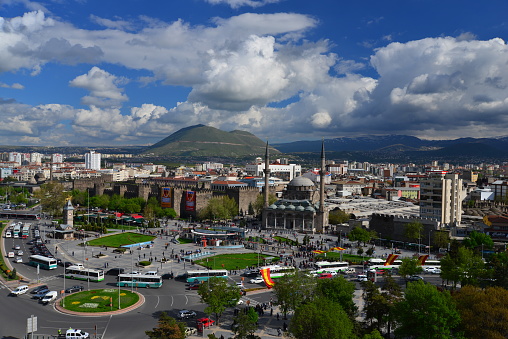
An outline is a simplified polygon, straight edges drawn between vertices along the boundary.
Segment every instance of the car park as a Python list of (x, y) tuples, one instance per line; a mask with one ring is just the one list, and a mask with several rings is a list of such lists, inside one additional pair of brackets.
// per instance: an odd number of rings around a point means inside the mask
[(49, 291), (49, 289), (47, 285), (41, 285), (36, 287), (29, 293), (34, 294), (40, 293), (39, 292), (44, 290)]
[(250, 280), (251, 285), (252, 284), (254, 284), (263, 283), (264, 281), (262, 277), (257, 277)]
[(20, 286), (19, 286), (15, 289), (10, 292), (10, 295), (17, 296), (23, 294), (25, 294), (28, 290), (28, 286), (26, 285), (22, 285)]
[(75, 285), (71, 287), (70, 287), (65, 290), (66, 293), (70, 293), (79, 292), (83, 290), (84, 288), (83, 286), (79, 285)]
[(196, 316), (196, 312), (189, 310), (181, 310), (180, 312), (179, 310), (178, 317), (181, 319), (185, 319), (192, 318)]

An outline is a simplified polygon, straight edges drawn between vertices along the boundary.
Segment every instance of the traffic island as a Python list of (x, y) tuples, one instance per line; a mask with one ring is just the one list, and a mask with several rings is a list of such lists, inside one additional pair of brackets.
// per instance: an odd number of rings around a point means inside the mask
[(59, 299), (55, 304), (55, 309), (60, 312), (70, 314), (84, 316), (100, 316), (125, 313), (135, 309), (144, 304), (144, 296), (138, 292), (114, 288), (109, 289), (100, 289), (78, 292)]

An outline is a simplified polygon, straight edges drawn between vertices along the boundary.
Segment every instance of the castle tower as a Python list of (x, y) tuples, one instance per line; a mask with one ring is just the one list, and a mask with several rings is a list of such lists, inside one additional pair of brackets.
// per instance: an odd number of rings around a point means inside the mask
[(63, 209), (63, 224), (69, 225), (73, 227), (74, 208), (71, 202), (71, 199), (68, 199), (66, 204)]
[(269, 161), (269, 157), (268, 140), (266, 144), (265, 157), (265, 167), (263, 171), (265, 176), (264, 191), (263, 189), (264, 195), (264, 206), (262, 206), (266, 209), (269, 205), (269, 178), (270, 174)]

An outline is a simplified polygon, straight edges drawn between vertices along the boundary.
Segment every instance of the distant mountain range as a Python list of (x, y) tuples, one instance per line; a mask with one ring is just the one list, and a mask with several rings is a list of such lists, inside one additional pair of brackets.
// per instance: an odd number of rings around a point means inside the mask
[[(232, 157), (259, 156), (264, 154), (266, 146), (265, 142), (249, 132), (237, 130), (229, 132), (226, 132), (213, 127), (202, 125), (197, 125), (184, 128), (172, 134), (166, 138), (151, 146), (146, 149), (142, 154), (152, 154), (155, 156), (183, 156), (202, 157), (211, 156)], [(281, 153), (272, 147), (270, 147), (270, 153)]]

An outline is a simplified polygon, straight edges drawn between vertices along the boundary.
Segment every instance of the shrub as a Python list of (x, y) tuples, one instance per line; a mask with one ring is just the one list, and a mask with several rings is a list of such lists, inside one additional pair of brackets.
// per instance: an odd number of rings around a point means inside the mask
[(149, 261), (141, 261), (140, 260), (139, 265), (146, 266), (151, 265), (151, 262)]

